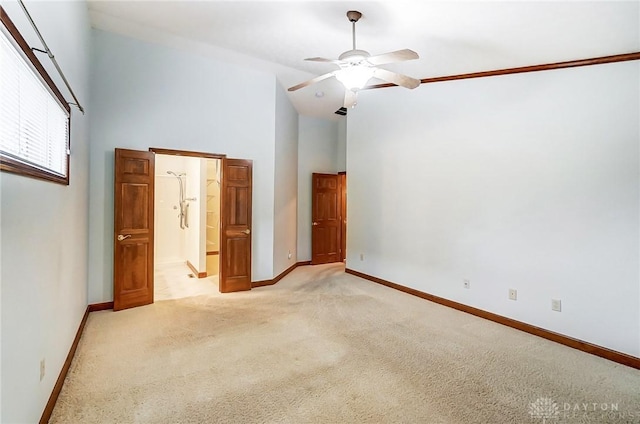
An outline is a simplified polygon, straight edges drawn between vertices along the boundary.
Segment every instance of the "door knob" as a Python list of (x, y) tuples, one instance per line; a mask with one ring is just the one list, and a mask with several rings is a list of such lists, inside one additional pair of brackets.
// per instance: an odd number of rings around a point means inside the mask
[(312, 225), (315, 226), (320, 225), (316, 222), (313, 222)]
[(118, 241), (122, 241), (126, 239), (131, 237), (131, 235), (129, 234), (127, 235), (118, 235), (117, 238)]
[(242, 231), (244, 233), (248, 235), (249, 235), (251, 231), (249, 230), (251, 229), (244, 229), (246, 230)]

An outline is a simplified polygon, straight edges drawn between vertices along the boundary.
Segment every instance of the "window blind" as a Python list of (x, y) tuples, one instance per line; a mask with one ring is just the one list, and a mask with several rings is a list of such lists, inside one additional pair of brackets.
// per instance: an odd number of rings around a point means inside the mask
[(41, 79), (17, 50), (4, 32), (0, 31), (0, 151), (2, 155), (25, 164), (64, 177), (68, 176), (67, 157), (69, 153), (69, 115)]

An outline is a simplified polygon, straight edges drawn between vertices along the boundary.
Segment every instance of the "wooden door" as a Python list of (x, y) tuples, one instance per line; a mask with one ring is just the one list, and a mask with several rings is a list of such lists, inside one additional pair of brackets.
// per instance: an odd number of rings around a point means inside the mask
[(221, 201), (221, 226), (220, 271), (219, 290), (224, 293), (229, 292), (251, 290), (251, 238), (252, 208), (252, 160), (230, 159), (223, 159)]
[(341, 204), (341, 231), (340, 235), (341, 239), (341, 243), (340, 260), (345, 262), (346, 258), (346, 246), (347, 224), (347, 193), (346, 172), (339, 172), (340, 180)]
[(312, 176), (312, 256), (311, 263), (314, 265), (335, 262), (339, 262), (341, 259), (340, 253), (341, 239), (340, 235), (341, 231), (341, 219), (340, 215), (341, 209), (340, 176), (332, 174), (320, 174), (314, 173)]
[(150, 152), (120, 149), (115, 149), (115, 184), (114, 207), (114, 311), (153, 303), (154, 275), (154, 153)]

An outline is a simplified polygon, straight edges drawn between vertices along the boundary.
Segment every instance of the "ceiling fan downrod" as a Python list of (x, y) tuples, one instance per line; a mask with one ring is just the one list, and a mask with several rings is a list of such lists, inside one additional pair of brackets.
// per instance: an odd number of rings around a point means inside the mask
[(353, 50), (356, 50), (356, 40), (355, 25), (362, 16), (362, 13), (358, 11), (348, 11), (346, 15), (349, 20), (352, 24), (352, 40)]

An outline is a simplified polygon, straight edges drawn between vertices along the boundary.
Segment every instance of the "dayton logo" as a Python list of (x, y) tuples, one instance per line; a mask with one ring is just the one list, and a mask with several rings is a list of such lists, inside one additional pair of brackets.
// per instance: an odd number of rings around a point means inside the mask
[(547, 419), (554, 419), (558, 418), (559, 414), (559, 408), (557, 404), (550, 398), (539, 398), (534, 402), (529, 404), (529, 414), (534, 418), (542, 419), (542, 423), (545, 424)]

